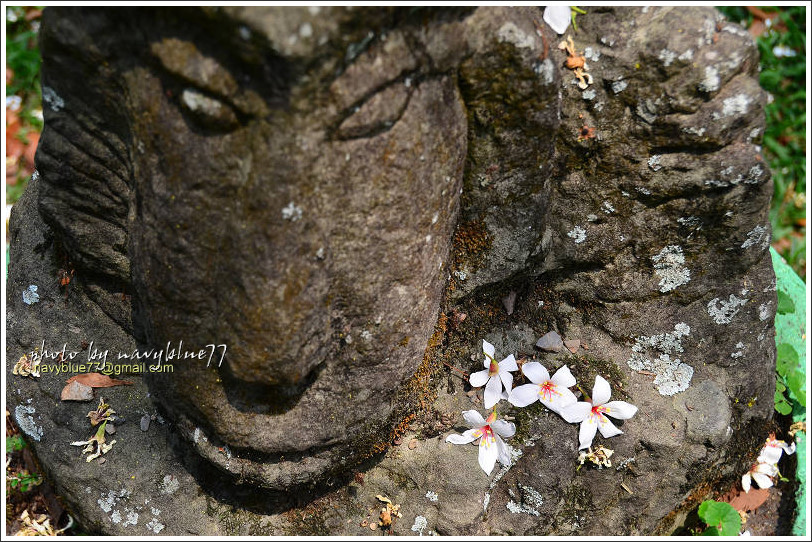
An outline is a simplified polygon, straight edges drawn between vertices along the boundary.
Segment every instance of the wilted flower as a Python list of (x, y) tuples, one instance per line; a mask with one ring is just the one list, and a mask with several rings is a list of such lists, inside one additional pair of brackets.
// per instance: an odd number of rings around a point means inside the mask
[(563, 407), (559, 413), (567, 421), (571, 423), (581, 423), (579, 434), (580, 449), (588, 448), (591, 444), (598, 429), (604, 438), (615, 436), (624, 433), (612, 424), (607, 415), (617, 419), (629, 419), (638, 411), (637, 407), (623, 401), (615, 401), (607, 402), (611, 395), (611, 388), (607, 381), (598, 375), (595, 381), (590, 402), (579, 402)]
[(537, 400), (555, 412), (560, 412), (561, 408), (577, 402), (577, 398), (568, 388), (577, 382), (566, 365), (557, 370), (551, 379), (547, 369), (538, 362), (529, 362), (522, 365), (522, 371), (532, 383), (519, 386), (512, 390), (508, 399), (512, 404), (518, 407), (526, 407)]
[(116, 442), (116, 440), (112, 440), (108, 445), (105, 438), (105, 430), (107, 422), (106, 419), (99, 427), (95, 435), (86, 441), (79, 441), (71, 442), (71, 445), (78, 446), (86, 446), (82, 451), (83, 456), (86, 453), (90, 454), (86, 459), (87, 463), (108, 452)]
[(770, 434), (758, 456), (757, 461), (751, 468), (742, 478), (742, 488), (748, 493), (751, 486), (751, 480), (754, 480), (760, 488), (764, 489), (774, 486), (774, 478), (781, 475), (780, 474), (777, 464), (781, 457), (782, 453), (789, 455), (794, 454), (796, 450), (796, 446), (794, 442), (789, 446), (785, 441), (776, 439), (774, 434)]
[(445, 441), (454, 444), (466, 444), (479, 439), (479, 464), (486, 474), (490, 475), (497, 460), (504, 466), (511, 466), (511, 456), (509, 448), (500, 437), (510, 438), (515, 434), (516, 429), (513, 423), (502, 420), (496, 420), (496, 413), (492, 412), (486, 420), (475, 410), (469, 410), (462, 413), (465, 420), (471, 429), (467, 430), (461, 434), (450, 434)]
[(512, 353), (500, 362), (495, 362), (495, 349), (493, 345), (483, 339), (483, 351), (485, 355), (484, 365), (487, 369), (470, 375), (469, 381), (473, 387), (480, 387), (485, 385), (484, 398), (484, 405), (486, 409), (490, 409), (502, 398), (507, 399), (512, 387), (513, 377), (509, 372), (519, 370), (514, 357)]

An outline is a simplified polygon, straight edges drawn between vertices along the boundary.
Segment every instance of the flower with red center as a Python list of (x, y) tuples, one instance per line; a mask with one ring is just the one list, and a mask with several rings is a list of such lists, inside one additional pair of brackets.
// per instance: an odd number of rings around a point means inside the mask
[(593, 388), (591, 401), (586, 402), (582, 401), (574, 403), (562, 408), (559, 413), (565, 420), (571, 423), (581, 423), (579, 433), (580, 449), (588, 448), (591, 444), (599, 429), (604, 439), (624, 433), (609, 420), (607, 416), (622, 420), (631, 418), (638, 411), (637, 407), (623, 401), (615, 401), (607, 402), (611, 395), (611, 388), (607, 381), (598, 375)]
[(512, 387), (513, 378), (509, 371), (519, 370), (514, 357), (512, 353), (500, 362), (495, 362), (495, 347), (483, 339), (483, 351), (485, 355), (485, 370), (476, 372), (470, 375), (469, 380), (473, 387), (480, 387), (485, 385), (484, 398), (484, 405), (486, 409), (490, 409), (502, 398), (507, 399)]
[(518, 407), (526, 407), (537, 400), (555, 412), (560, 412), (561, 408), (577, 402), (577, 398), (568, 388), (577, 382), (566, 365), (557, 370), (551, 379), (547, 369), (538, 362), (529, 362), (522, 365), (522, 371), (532, 383), (519, 386), (513, 389), (508, 399), (512, 404)]
[(445, 441), (454, 444), (466, 444), (479, 439), (479, 464), (486, 474), (490, 475), (497, 460), (504, 466), (511, 466), (511, 456), (509, 448), (500, 437), (509, 438), (515, 434), (516, 429), (514, 424), (503, 420), (496, 420), (496, 413), (492, 412), (486, 420), (475, 410), (469, 410), (462, 413), (465, 420), (471, 429), (467, 430), (461, 434), (450, 434)]

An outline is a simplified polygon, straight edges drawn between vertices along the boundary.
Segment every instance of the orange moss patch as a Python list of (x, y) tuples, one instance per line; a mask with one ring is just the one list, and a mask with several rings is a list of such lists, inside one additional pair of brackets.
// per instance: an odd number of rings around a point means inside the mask
[(437, 351), (443, 343), (445, 335), (448, 329), (448, 318), (446, 314), (441, 312), (436, 323), (434, 332), (430, 338), (422, 361), (416, 371), (400, 389), (396, 402), (397, 407), (391, 418), (393, 424), (392, 429), (386, 434), (385, 438), (376, 442), (365, 458), (384, 452), (391, 446), (393, 442), (407, 432), (411, 423), (415, 420), (417, 411), (428, 411), (436, 397), (436, 391), (432, 383), (433, 377), (439, 372), (442, 362)]
[[(454, 240), (454, 252), (458, 265), (463, 258), (468, 259), (472, 259), (481, 254), (491, 247), (492, 241), (483, 220), (475, 220), (470, 222), (460, 224), (455, 233)], [(469, 262), (473, 264), (476, 262)]]

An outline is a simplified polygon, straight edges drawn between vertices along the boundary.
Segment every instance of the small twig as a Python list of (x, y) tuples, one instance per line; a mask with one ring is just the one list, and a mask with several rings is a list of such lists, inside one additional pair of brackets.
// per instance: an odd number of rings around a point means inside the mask
[(463, 378), (467, 380), (469, 376), (470, 375), (466, 372), (461, 370), (453, 366), (447, 362), (446, 361), (442, 361), (443, 364), (450, 369), (460, 374)]

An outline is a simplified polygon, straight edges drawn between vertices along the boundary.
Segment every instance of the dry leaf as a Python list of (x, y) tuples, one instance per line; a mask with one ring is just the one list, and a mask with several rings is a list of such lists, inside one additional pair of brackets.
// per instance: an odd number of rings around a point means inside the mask
[(93, 388), (80, 382), (75, 381), (67, 384), (62, 390), (60, 399), (63, 401), (89, 401), (93, 399)]
[(735, 494), (728, 493), (722, 500), (727, 502), (738, 511), (743, 512), (748, 512), (754, 510), (766, 502), (769, 496), (769, 489), (751, 488), (749, 492), (739, 491), (735, 491)]
[(392, 504), (392, 501), (388, 498), (384, 496), (380, 495), (376, 495), (376, 498), (380, 501), (384, 503)]
[(94, 388), (107, 387), (111, 387), (121, 385), (131, 385), (132, 381), (118, 380), (102, 374), (93, 372), (94, 373), (83, 373), (72, 376), (67, 381), (67, 383), (71, 383), (77, 381), (83, 384)]

